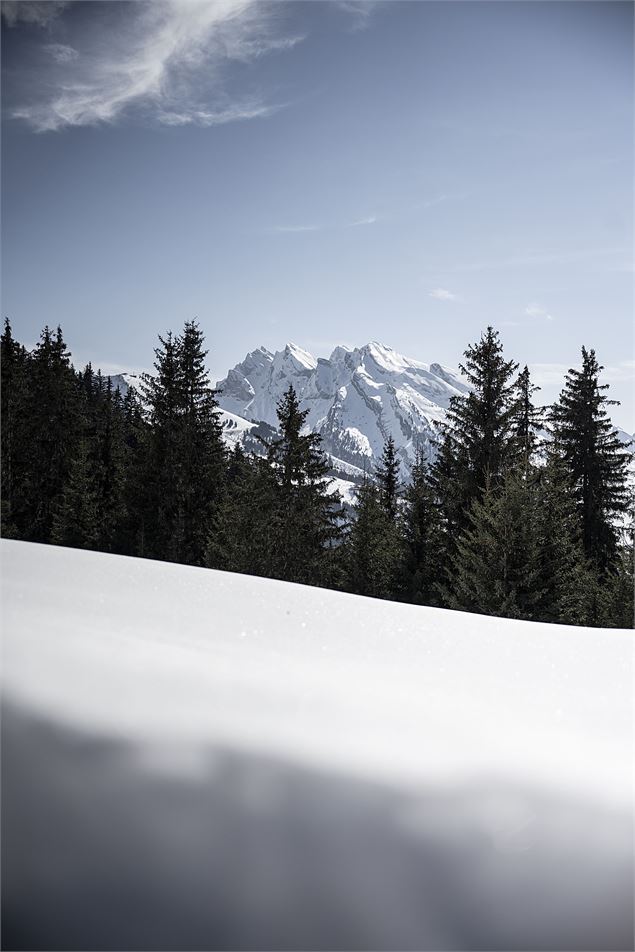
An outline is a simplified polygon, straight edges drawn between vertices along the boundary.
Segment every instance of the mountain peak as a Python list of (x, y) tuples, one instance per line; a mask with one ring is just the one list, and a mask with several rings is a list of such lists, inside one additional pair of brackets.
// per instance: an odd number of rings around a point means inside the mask
[(283, 354), (292, 358), (307, 369), (314, 370), (317, 365), (317, 360), (308, 352), (293, 342), (289, 342), (284, 346)]

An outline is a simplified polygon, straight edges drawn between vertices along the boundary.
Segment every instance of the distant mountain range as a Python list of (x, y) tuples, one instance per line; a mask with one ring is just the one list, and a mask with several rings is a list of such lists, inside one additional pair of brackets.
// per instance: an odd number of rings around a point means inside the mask
[[(227, 442), (232, 445), (239, 441), (247, 449), (258, 449), (260, 445), (255, 435), (270, 435), (277, 424), (276, 405), (291, 383), (300, 399), (301, 409), (308, 410), (307, 427), (322, 437), (322, 445), (330, 460), (337, 486), (347, 498), (366, 472), (373, 472), (387, 437), (393, 436), (405, 476), (409, 473), (417, 448), (421, 448), (429, 459), (433, 457), (436, 424), (444, 420), (451, 398), (468, 392), (467, 383), (457, 370), (434, 363), (429, 364), (405, 357), (386, 345), (372, 341), (359, 348), (336, 347), (329, 358), (316, 358), (292, 342), (274, 353), (262, 347), (251, 352), (216, 384)], [(118, 374), (110, 379), (123, 391), (139, 383), (135, 374)], [(620, 429), (619, 435), (627, 443), (632, 437)]]

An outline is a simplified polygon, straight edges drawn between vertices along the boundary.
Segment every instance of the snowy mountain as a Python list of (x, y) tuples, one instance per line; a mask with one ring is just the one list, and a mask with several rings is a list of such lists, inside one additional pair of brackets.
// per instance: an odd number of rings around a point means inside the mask
[[(291, 383), (300, 399), (302, 409), (308, 410), (307, 428), (321, 436), (323, 449), (330, 459), (334, 485), (350, 503), (364, 472), (373, 472), (386, 439), (392, 435), (402, 464), (402, 473), (406, 478), (418, 446), (432, 458), (436, 424), (444, 421), (451, 397), (467, 393), (468, 387), (458, 371), (435, 363), (427, 364), (404, 356), (387, 346), (374, 341), (359, 348), (336, 347), (329, 358), (316, 358), (293, 342), (273, 353), (264, 347), (252, 351), (216, 383), (226, 443), (232, 448), (238, 441), (246, 450), (263, 451), (257, 436), (270, 437), (277, 424), (276, 405)], [(112, 376), (113, 383), (124, 393), (130, 385), (138, 387), (139, 376), (127, 373)], [(618, 428), (618, 435), (624, 444), (632, 440), (631, 435)]]
[(566, 950), (633, 949), (632, 755), (632, 641), (628, 632), (523, 622), (388, 602), (272, 580), (119, 556), (4, 540), (0, 542), (3, 619), (3, 947), (13, 949), (447, 949)]
[(437, 363), (427, 364), (405, 357), (386, 345), (371, 342), (360, 348), (336, 347), (329, 359), (317, 358), (291, 343), (275, 354), (262, 347), (252, 352), (217, 383), (220, 405), (227, 411), (248, 420), (277, 424), (276, 404), (289, 385), (293, 385), (300, 398), (302, 409), (308, 410), (307, 427), (322, 436), (324, 449), (333, 459), (335, 467), (353, 476), (373, 467), (387, 438), (392, 435), (406, 471), (413, 460), (418, 446), (431, 455), (436, 423), (443, 420), (451, 397), (466, 393), (467, 386), (458, 373)]

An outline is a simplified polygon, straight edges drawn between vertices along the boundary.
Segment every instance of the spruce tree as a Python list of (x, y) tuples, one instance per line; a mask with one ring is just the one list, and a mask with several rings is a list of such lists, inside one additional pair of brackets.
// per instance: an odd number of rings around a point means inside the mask
[(533, 484), (516, 473), (509, 473), (503, 484), (495, 489), (488, 489), (482, 499), (474, 502), (470, 514), (470, 527), (461, 534), (452, 562), (453, 572), (446, 590), (447, 603), (451, 608), (505, 617), (534, 619), (539, 598), (540, 557), (537, 519), (537, 499)]
[(26, 427), (27, 420), (25, 403), (28, 378), (27, 353), (24, 347), (14, 339), (10, 323), (7, 317), (0, 343), (0, 380), (1, 392), (0, 397), (1, 419), (0, 433), (1, 445), (0, 451), (2, 495), (0, 531), (3, 537), (21, 536), (25, 530), (26, 505), (25, 490), (28, 484), (28, 462), (30, 447)]
[(440, 556), (440, 527), (437, 500), (429, 479), (428, 465), (423, 450), (418, 448), (411, 473), (411, 483), (405, 488), (403, 514), (401, 523), (402, 549), (398, 591), (400, 597), (413, 604), (436, 605), (440, 602), (437, 585), (440, 578), (439, 568)]
[(598, 364), (594, 351), (582, 347), (582, 369), (569, 369), (558, 403), (552, 407), (551, 419), (553, 427), (555, 451), (560, 455), (570, 475), (582, 531), (582, 543), (586, 557), (601, 575), (615, 570), (619, 553), (619, 540), (616, 522), (628, 509), (627, 467), (632, 455), (624, 449), (611, 423), (606, 407), (618, 403), (604, 395), (609, 384), (599, 384), (599, 374), (603, 368)]
[(142, 383), (143, 396), (148, 409), (148, 424), (141, 453), (145, 470), (143, 498), (139, 501), (144, 555), (151, 557), (200, 565), (204, 564), (209, 536), (220, 497), (225, 461), (218, 404), (204, 365), (205, 355), (203, 334), (196, 322), (187, 322), (182, 335), (175, 338), (171, 333), (159, 340), (161, 346), (155, 350), (155, 376), (146, 375)]
[(100, 535), (99, 491), (97, 485), (99, 476), (95, 468), (95, 460), (85, 439), (81, 439), (78, 445), (76, 454), (71, 462), (68, 477), (54, 510), (50, 541), (56, 544), (76, 548), (99, 549)]
[(275, 518), (278, 488), (273, 470), (267, 460), (256, 456), (247, 456), (238, 443), (230, 457), (222, 495), (215, 519), (210, 531), (206, 562), (208, 567), (269, 578), (275, 569), (271, 559), (270, 528)]
[(528, 368), (526, 364), (518, 377), (515, 386), (515, 404), (512, 416), (511, 436), (516, 446), (519, 464), (527, 478), (535, 461), (535, 457), (539, 442), (539, 432), (544, 424), (541, 411), (533, 404), (533, 396), (540, 388), (532, 384)]
[(389, 436), (384, 445), (381, 459), (376, 471), (376, 477), (380, 492), (381, 503), (389, 520), (394, 523), (397, 517), (400, 486), (399, 476), (400, 462), (397, 456), (393, 437)]
[(357, 492), (352, 524), (349, 531), (346, 546), (346, 587), (351, 593), (385, 599), (393, 597), (395, 589), (395, 554), (387, 540), (391, 540), (395, 531), (395, 525), (390, 520), (385, 507), (380, 488), (374, 482), (367, 478)]
[(316, 434), (302, 432), (308, 411), (301, 411), (295, 390), (291, 385), (278, 403), (277, 410), (280, 437), (272, 440), (267, 446), (267, 459), (273, 470), (276, 484), (276, 503), (269, 528), (271, 573), (276, 577), (292, 581), (321, 585), (333, 584), (335, 567), (333, 552), (341, 537), (342, 515), (339, 494), (329, 492), (328, 465), (321, 447), (321, 438)]
[(20, 533), (21, 537), (32, 541), (47, 542), (51, 540), (54, 513), (69, 474), (81, 428), (81, 403), (78, 385), (60, 327), (54, 334), (46, 326), (39, 341), (28, 362), (28, 388), (25, 404), (25, 438), (29, 445), (27, 467), (25, 475), (25, 505), (27, 512)]
[(441, 436), (437, 458), (432, 470), (433, 481), (443, 512), (450, 552), (459, 533), (470, 526), (469, 513), (474, 503), (482, 499), (485, 492), (501, 485), (514, 460), (513, 420), (516, 407), (515, 388), (512, 378), (517, 366), (516, 362), (505, 360), (498, 333), (490, 325), (477, 343), (466, 348), (464, 363), (458, 365), (471, 386), (468, 394), (451, 398), (445, 423), (441, 427)]
[(550, 444), (545, 465), (537, 470), (539, 563), (540, 569), (538, 584), (540, 595), (535, 617), (541, 621), (574, 625), (591, 625), (599, 623), (597, 610), (599, 595), (598, 578), (585, 555), (571, 478), (563, 462)]

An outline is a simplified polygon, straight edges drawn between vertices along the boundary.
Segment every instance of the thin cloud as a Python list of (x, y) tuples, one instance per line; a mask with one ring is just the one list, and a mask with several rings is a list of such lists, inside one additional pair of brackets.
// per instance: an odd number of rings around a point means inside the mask
[(527, 305), (524, 312), (526, 316), (536, 319), (541, 319), (549, 321), (553, 321), (553, 316), (542, 306), (536, 303)]
[(68, 5), (68, 0), (30, 0), (26, 2), (22, 0), (3, 0), (1, 7), (1, 15), (8, 27), (12, 27), (21, 22), (33, 24), (43, 27), (49, 26), (63, 11)]
[(139, 108), (164, 125), (196, 124), (207, 126), (268, 116), (283, 106), (266, 102), (260, 95), (233, 97), (228, 92), (223, 71), (229, 62), (246, 63), (273, 52), (291, 49), (304, 38), (274, 36), (272, 7), (253, 0), (218, 0), (212, 3), (155, 0), (151, 3), (113, 4), (107, 8), (111, 15), (126, 18), (110, 33), (107, 45), (99, 34), (98, 20), (88, 27), (78, 51), (63, 44), (49, 44), (45, 51), (56, 63), (47, 71), (44, 63), (39, 73), (40, 91), (35, 100), (13, 109), (13, 116), (27, 121), (38, 133), (71, 127), (115, 122), (132, 108)]
[(270, 229), (271, 232), (283, 234), (290, 233), (316, 232), (322, 230), (323, 226), (315, 224), (300, 224), (296, 225), (284, 225), (276, 226), (272, 229)]
[(370, 216), (351, 222), (348, 227), (354, 227), (371, 225), (377, 222), (378, 220), (376, 216)]
[(51, 56), (54, 61), (61, 64), (73, 62), (79, 57), (79, 52), (71, 46), (59, 43), (51, 43), (43, 46), (42, 48), (44, 52)]
[(375, 224), (379, 219), (375, 216), (368, 216), (357, 220), (343, 223), (342, 222), (298, 224), (288, 224), (275, 226), (267, 230), (268, 233), (291, 234), (295, 233), (312, 232), (347, 229)]
[(439, 287), (434, 289), (430, 290), (429, 295), (433, 299), (441, 301), (448, 301), (453, 302), (458, 300), (458, 296), (452, 292), (444, 288)]
[(349, 16), (351, 25), (351, 31), (356, 32), (364, 30), (368, 28), (370, 24), (372, 16), (378, 4), (376, 0), (338, 0), (337, 5), (338, 9)]

